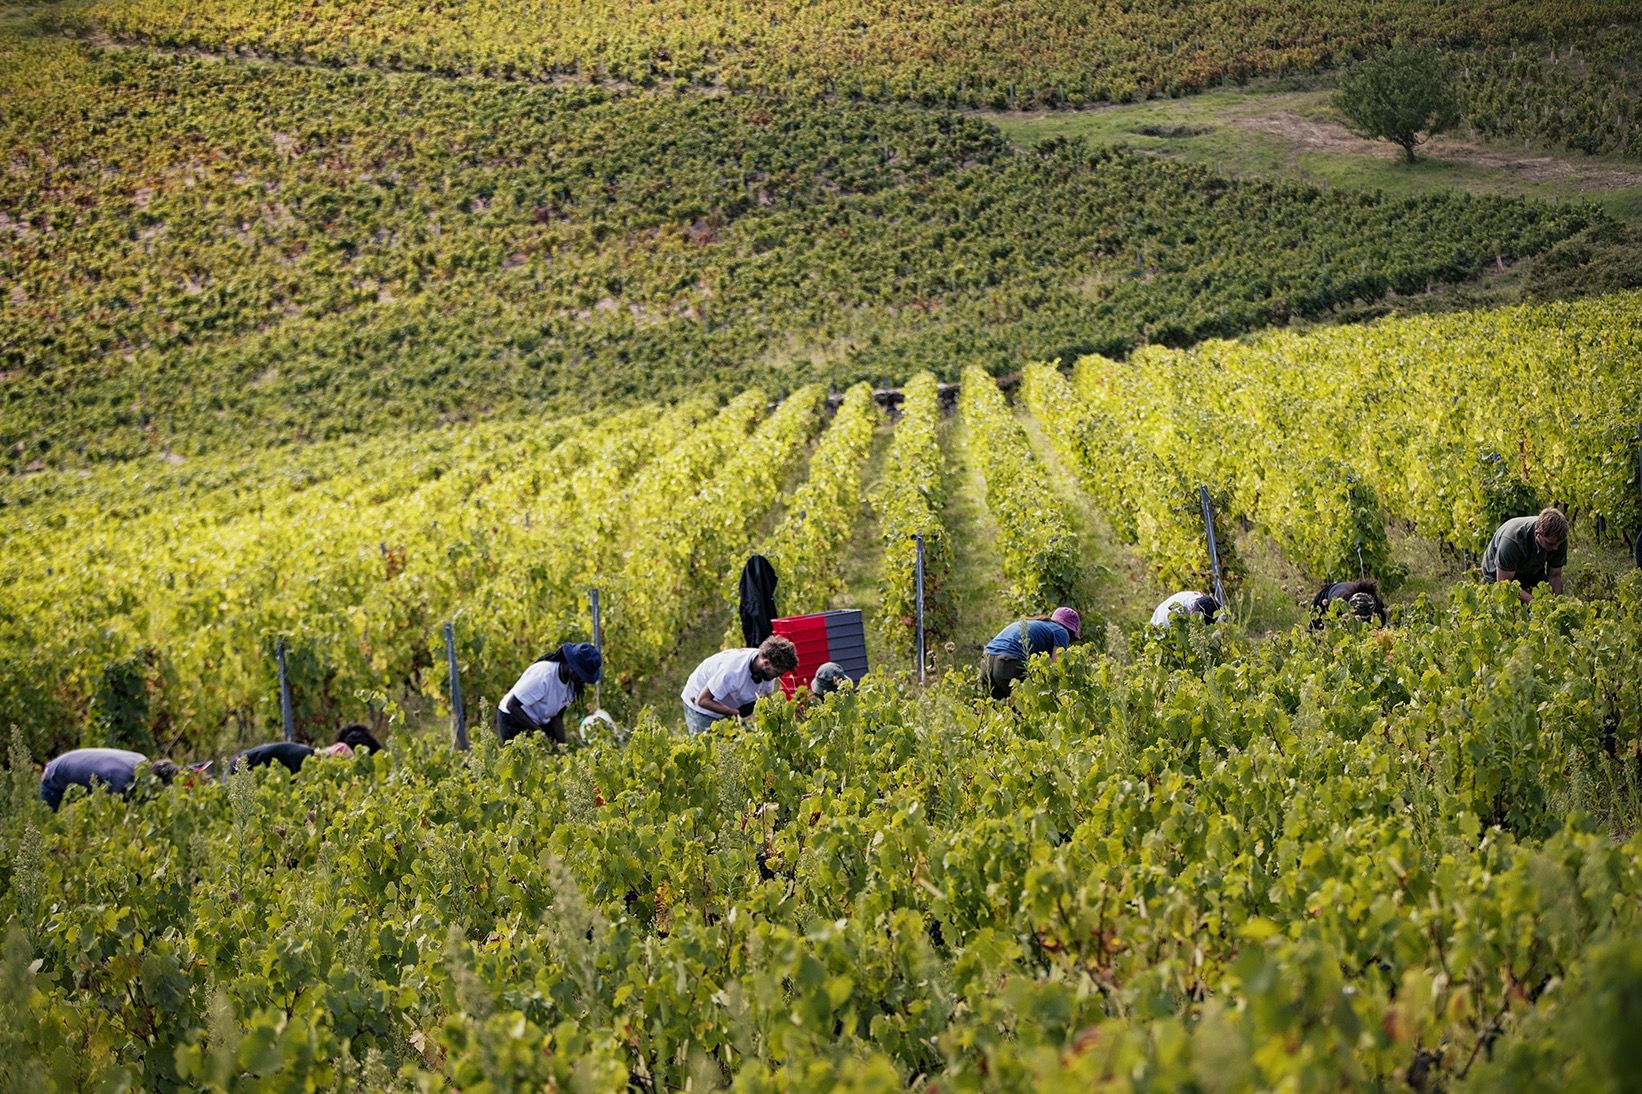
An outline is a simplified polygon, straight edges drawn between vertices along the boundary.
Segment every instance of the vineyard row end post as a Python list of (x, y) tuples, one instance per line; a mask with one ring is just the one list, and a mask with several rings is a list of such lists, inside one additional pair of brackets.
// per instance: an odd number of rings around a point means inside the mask
[(1210, 496), (1206, 485), (1199, 485), (1199, 495), (1206, 533), (1215, 597), (1223, 611), (1227, 605), (1214, 528)]
[[(603, 652), (601, 608), (600, 599), (600, 589), (595, 586), (589, 588), (589, 597), (592, 626), (592, 642), (602, 658)], [(600, 683), (595, 681), (594, 688), (594, 710), (602, 710)]]
[(449, 685), (449, 693), (452, 715), (452, 724), (456, 750), (464, 752), (468, 750), (469, 744), (464, 706), (461, 693), (458, 666), (454, 646), (453, 622), (446, 622), (443, 626), (443, 634), (448, 663)]
[(276, 641), (276, 657), (278, 669), (280, 703), (283, 738), (286, 742), (294, 741), (294, 712), (288, 676), (286, 654), (286, 642), (281, 638)]
[(915, 643), (919, 684), (923, 685), (926, 681), (925, 589), (925, 544), (923, 534), (915, 534), (913, 538), (916, 545), (915, 578)]

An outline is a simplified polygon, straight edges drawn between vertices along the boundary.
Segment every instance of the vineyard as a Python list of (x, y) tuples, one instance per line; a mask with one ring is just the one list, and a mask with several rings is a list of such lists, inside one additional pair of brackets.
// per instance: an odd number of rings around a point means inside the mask
[(736, 91), (766, 91), (1014, 109), (1184, 94), (1222, 83), (1335, 66), (1399, 36), (1416, 34), (1454, 45), (1505, 45), (1632, 20), (1635, 8), (1622, 0), (1563, 0), (1545, 5), (1515, 0), (1436, 8), (1403, 0), (1376, 0), (1346, 8), (1313, 0), (1255, 3), (1244, 0), (1050, 3), (1040, 0), (998, 7), (913, 0), (878, 3), (850, 0), (821, 7), (788, 0), (757, 4), (742, 0), (705, 7), (675, 0), (632, 6), (604, 0), (568, 5), (533, 0), (501, 6), (450, 5), (418, 0), (391, 0), (364, 8), (338, 0), (321, 0), (295, 9), (238, 0), (106, 0), (67, 8), (57, 19), (70, 30), (147, 43), (336, 64), (540, 80), (567, 77), (606, 83), (713, 85)]
[(778, 397), (808, 384), (897, 383), (925, 369), (953, 381), (970, 365), (1008, 372), (1017, 361), (1122, 354), (1143, 342), (1180, 346), (1294, 320), (1430, 307), (1443, 286), (1559, 246), (1565, 257), (1612, 223), (1590, 208), (1448, 194), (1410, 199), (1222, 177), (1211, 171), (1063, 142), (1015, 152), (990, 125), (956, 115), (862, 104), (643, 94), (182, 59), (0, 33), (0, 137), (12, 153), (0, 183), (0, 445), (10, 472), (158, 455), (188, 458), (470, 422), (763, 388)]
[[(863, 505), (873, 506), (880, 555), (874, 591), (885, 654), (905, 665), (913, 637), (910, 536), (923, 533), (929, 548), (928, 641), (936, 645), (955, 633), (943, 592), (950, 563), (943, 469), (960, 455), (943, 449), (935, 380), (927, 373), (909, 385), (878, 483), (867, 482), (867, 460), (882, 414), (865, 384), (851, 388), (823, 430), (820, 387), (800, 388), (771, 413), (755, 389), (718, 408), (705, 398), (547, 424), (507, 423), (314, 449), (295, 466), (271, 457), (231, 469), (216, 461), (42, 474), (7, 481), (0, 521), (10, 563), (0, 582), (0, 695), (39, 755), (75, 741), (212, 750), (276, 726), (273, 642), (285, 640), (304, 733), (407, 694), (442, 702), (446, 678), (438, 624), (460, 618), (458, 653), (475, 717), (543, 647), (586, 628), (586, 588), (603, 589), (607, 653), (616, 676), (606, 704), (626, 715), (635, 689), (710, 612), (733, 620), (734, 576), (750, 550), (765, 552), (783, 578), (783, 605), (816, 611), (839, 600), (840, 563)], [(1583, 540), (1621, 542), (1642, 526), (1634, 480), (1634, 423), (1642, 421), (1642, 299), (1634, 293), (1577, 302), (1422, 318), (1137, 353), (1125, 362), (1085, 356), (1067, 374), (1043, 363), (1025, 367), (1021, 400), (1079, 486), (1077, 505), (1098, 512), (1165, 585), (1208, 586), (1197, 486), (1208, 485), (1221, 516), (1265, 532), (1311, 582), (1368, 572), (1394, 590), (1400, 573), (1389, 540), (1398, 527), (1474, 559), (1501, 519), (1560, 503)], [(990, 549), (1005, 585), (996, 613), (1028, 612), (1074, 598), (1086, 559), (1070, 515), (1001, 391), (983, 370), (965, 371), (957, 408), (999, 537)], [(1237, 588), (1245, 566), (1228, 534), (1220, 552), (1228, 586)]]
[[(1637, 14), (1622, 0), (1448, 4), (1135, 0), (647, 4), (22, 0), (0, 13), (0, 732), (0, 1089), (505, 1091), (1634, 1089), (1642, 976), (1642, 637), (1641, 290), (1611, 291), (1632, 228), (1587, 202), (1317, 187), (1058, 137), (1020, 148), (978, 113), (1172, 95), (1267, 76), (1326, 87), (1328, 71), (1410, 33), (1449, 52), (1474, 133), (1531, 145), (1635, 156)], [(678, 688), (701, 657), (741, 642), (737, 577), (754, 551), (774, 565), (778, 614), (860, 609), (872, 671), (830, 696), (775, 697), (694, 737), (681, 727)], [(492, 713), (527, 664), (598, 631), (604, 676), (567, 711), (572, 740), (497, 739)], [(1473, 572), (1498, 523), (1556, 504), (1572, 524), (1566, 594), (1523, 602)], [(1007, 702), (982, 697), (973, 662), (1000, 626), (1065, 603), (1081, 612), (1081, 641), (1029, 665)], [(129, 795), (70, 788), (59, 810), (40, 801), (42, 761), (86, 745), (215, 764), (167, 782), (140, 768)], [(295, 738), (320, 744), (359, 719), (385, 747), (255, 769), (235, 752), (282, 734), (282, 677)], [(1320, 583), (1377, 578), (1391, 624), (1307, 613)], [(1222, 621), (1146, 625), (1153, 603), (1224, 581)]]
[(1518, 139), (1527, 144), (1569, 148), (1589, 154), (1608, 153), (1636, 158), (1642, 155), (1642, 26), (1633, 22), (1584, 34), (1563, 32), (1543, 48), (1494, 46), (1460, 58), (1458, 75), (1467, 121), (1472, 129), (1489, 137)]
[(35, 815), (31, 769), (14, 775), (0, 911), (12, 924), (4, 958), (4, 1064), (14, 1085), (357, 1087), (719, 1086), (1145, 1087), (1534, 1086), (1579, 1078), (1582, 1089), (1616, 1088), (1630, 1076), (1625, 1003), (1637, 988), (1642, 843), (1606, 833), (1633, 829), (1640, 799), (1642, 582), (1629, 577), (1610, 601), (1558, 603), (1526, 614), (1509, 594), (1472, 587), (1409, 607), (1394, 634), (1340, 627), (1255, 641), (1199, 629), (1072, 654), (1034, 672), (1009, 706), (976, 703), (957, 677), (916, 695), (886, 678), (808, 711), (767, 703), (751, 725), (689, 740), (647, 721), (624, 749), (480, 744), (463, 760), (433, 738), (399, 741), (384, 754), (301, 772), (73, 801), (58, 815)]

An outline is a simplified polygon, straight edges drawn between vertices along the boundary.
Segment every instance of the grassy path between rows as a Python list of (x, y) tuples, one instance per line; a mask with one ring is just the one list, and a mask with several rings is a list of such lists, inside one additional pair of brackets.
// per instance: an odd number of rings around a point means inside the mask
[(999, 528), (985, 504), (985, 483), (972, 453), (968, 431), (955, 413), (943, 422), (942, 448), (946, 457), (947, 503), (944, 517), (951, 548), (951, 572), (948, 583), (954, 618), (953, 634), (931, 651), (935, 671), (977, 663), (984, 644), (1006, 624), (1004, 586), (1000, 559), (995, 547), (999, 540)]
[(1039, 423), (1029, 414), (1022, 412), (1016, 413), (1036, 456), (1045, 468), (1048, 484), (1067, 506), (1079, 541), (1080, 579), (1073, 605), (1083, 617), (1083, 639), (1098, 642), (1098, 633), (1109, 623), (1120, 625), (1143, 621), (1169, 590), (1164, 590), (1143, 560), (1117, 538), (1110, 526), (1078, 484), (1074, 473), (1062, 462)]
[(883, 669), (898, 670), (904, 666), (887, 664), (882, 661), (883, 652), (874, 640), (881, 606), (880, 569), (883, 555), (880, 523), (868, 500), (882, 478), (886, 458), (894, 427), (886, 416), (880, 421), (863, 473), (860, 505), (844, 557), (839, 560), (844, 588), (824, 608), (861, 610), (868, 640), (869, 662), (875, 670)]

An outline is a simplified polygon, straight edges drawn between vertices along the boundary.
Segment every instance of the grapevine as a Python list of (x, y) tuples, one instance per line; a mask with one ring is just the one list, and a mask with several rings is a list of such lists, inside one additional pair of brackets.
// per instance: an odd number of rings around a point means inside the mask
[(1045, 481), (1043, 468), (1031, 450), (1026, 433), (1013, 418), (1004, 397), (990, 377), (976, 367), (965, 371), (959, 403), (973, 457), (979, 461), (985, 484), (985, 501), (1000, 529), (999, 550), (1003, 575), (1009, 584), (1008, 599), (1012, 611), (1040, 611), (1068, 600), (1076, 584), (1079, 566), (1077, 540), (1063, 505)]
[(940, 407), (935, 376), (926, 372), (915, 376), (904, 388), (904, 399), (886, 459), (884, 478), (870, 500), (879, 517), (882, 546), (879, 586), (882, 639), (897, 653), (905, 654), (915, 648), (916, 614), (915, 594), (916, 534), (925, 537), (925, 622), (928, 638), (940, 638), (949, 632), (951, 607), (946, 583), (950, 567), (950, 545), (944, 521), (946, 461), (939, 442)]

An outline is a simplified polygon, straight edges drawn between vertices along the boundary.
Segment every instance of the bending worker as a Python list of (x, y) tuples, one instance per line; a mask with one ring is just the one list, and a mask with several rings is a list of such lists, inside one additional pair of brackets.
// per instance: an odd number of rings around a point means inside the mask
[(1053, 660), (1059, 650), (1069, 648), (1070, 644), (1080, 638), (1080, 617), (1074, 609), (1064, 606), (1055, 609), (1050, 615), (1027, 618), (1006, 626), (983, 648), (983, 681), (993, 699), (1007, 699), (1015, 681), (1024, 678), (1026, 660), (1034, 654), (1045, 653)]
[(292, 773), (297, 773), (308, 758), (315, 755), (351, 757), (356, 750), (364, 748), (379, 752), (382, 747), (366, 726), (360, 723), (350, 723), (340, 729), (333, 744), (319, 749), (293, 741), (279, 741), (256, 746), (241, 753), (229, 763), (229, 771), (235, 770), (242, 764), (248, 768), (264, 767), (272, 763), (278, 763)]
[(1334, 601), (1343, 601), (1351, 614), (1361, 621), (1370, 622), (1377, 617), (1382, 627), (1388, 623), (1388, 611), (1379, 594), (1377, 583), (1371, 579), (1330, 583), (1321, 588), (1312, 603), (1314, 618), (1311, 624), (1311, 629), (1320, 629)]
[(822, 698), (838, 690), (847, 684), (853, 683), (843, 667), (835, 662), (829, 661), (819, 666), (810, 685), (810, 690), (815, 697)]
[(749, 715), (757, 700), (774, 692), (782, 675), (796, 669), (798, 662), (796, 647), (788, 638), (773, 634), (756, 648), (737, 648), (719, 652), (702, 661), (691, 674), (681, 694), (686, 727), (693, 736), (705, 732), (718, 720)]
[[(121, 795), (127, 794), (135, 781), (137, 769), (149, 761), (145, 755), (133, 751), (111, 748), (84, 748), (63, 753), (46, 764), (40, 783), (40, 797), (53, 811), (57, 810), (67, 789), (72, 786), (80, 786), (89, 790), (99, 786)], [(149, 773), (165, 783), (170, 783), (177, 773), (176, 765), (162, 758), (149, 765)]]
[(1170, 627), (1172, 618), (1177, 615), (1200, 616), (1210, 623), (1215, 623), (1221, 604), (1211, 595), (1189, 590), (1175, 593), (1159, 604), (1150, 618), (1150, 626), (1164, 631)]
[(1566, 563), (1568, 530), (1567, 518), (1557, 508), (1544, 508), (1537, 517), (1527, 516), (1509, 519), (1500, 525), (1489, 542), (1482, 561), (1483, 578), (1486, 583), (1516, 581), (1520, 587), (1517, 593), (1523, 603), (1530, 603), (1533, 598), (1530, 591), (1542, 582), (1548, 584), (1552, 593), (1560, 595), (1563, 591), (1562, 569)]
[(598, 648), (588, 643), (569, 643), (529, 666), (501, 700), (496, 717), (497, 729), (503, 743), (525, 732), (545, 732), (555, 743), (564, 744), (567, 740), (563, 722), (564, 712), (586, 687), (598, 683), (602, 675), (602, 656)]

